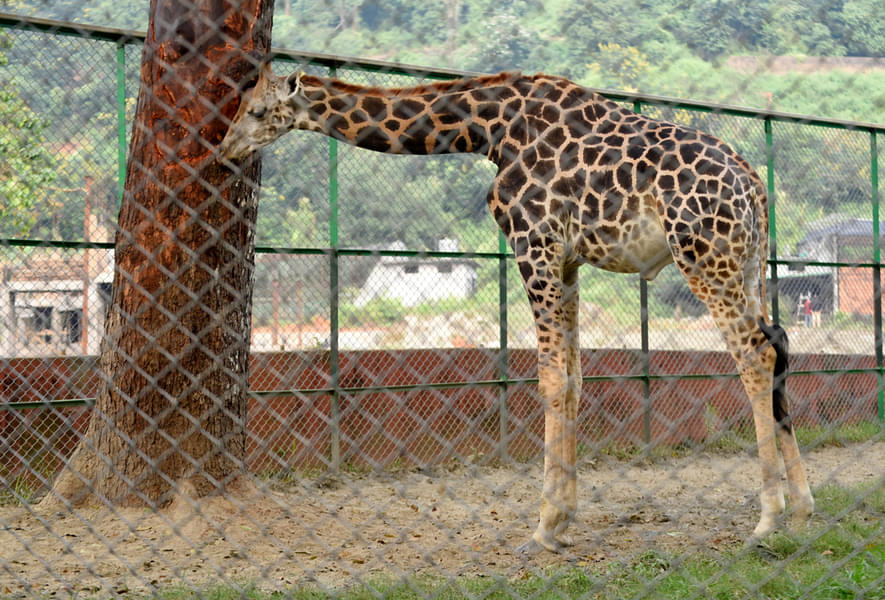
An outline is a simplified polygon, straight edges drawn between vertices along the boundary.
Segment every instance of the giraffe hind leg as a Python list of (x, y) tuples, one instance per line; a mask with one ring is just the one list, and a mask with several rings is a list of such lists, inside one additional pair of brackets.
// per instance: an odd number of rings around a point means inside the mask
[[(774, 406), (773, 402), (774, 372), (777, 354), (758, 327), (749, 319), (742, 319), (741, 323), (719, 324), (725, 333), (728, 344), (736, 360), (741, 378), (751, 404), (756, 433), (758, 454), (760, 461), (762, 486), (760, 493), (761, 514), (759, 522), (753, 532), (752, 539), (759, 539), (776, 529), (780, 521), (785, 508), (784, 496), (780, 480), (781, 476), (779, 467)], [(739, 340), (748, 340), (749, 344), (743, 345)]]
[(787, 475), (791, 505), (792, 519), (791, 526), (795, 529), (805, 524), (813, 512), (814, 503), (801, 461), (798, 445), (789, 411), (788, 402), (785, 389), (785, 382), (788, 371), (788, 342), (786, 333), (779, 325), (769, 325), (760, 319), (759, 326), (777, 354), (774, 371), (774, 380), (772, 394), (773, 411), (782, 455)]
[(518, 258), (535, 315), (538, 338), (538, 361), (539, 391), (545, 412), (544, 458), (544, 479), (538, 525), (530, 541), (517, 549), (522, 553), (534, 553), (542, 549), (560, 551), (572, 542), (564, 533), (575, 516), (577, 505), (576, 478), (576, 422), (581, 382), (577, 324), (578, 297), (577, 266), (568, 266), (560, 264), (528, 263), (529, 259), (523, 256)]
[[(785, 508), (778, 457), (775, 411), (775, 393), (774, 376), (779, 354), (758, 323), (764, 322), (761, 299), (752, 293), (758, 287), (751, 275), (745, 286), (744, 269), (736, 270), (725, 282), (696, 263), (689, 264), (676, 255), (676, 262), (686, 278), (693, 293), (706, 304), (725, 340), (727, 346), (735, 361), (752, 409), (761, 472), (760, 519), (750, 539), (760, 539), (777, 528)], [(801, 469), (797, 454), (794, 463)], [(785, 345), (780, 355), (786, 359)], [(746, 273), (751, 273), (754, 269), (747, 269)], [(786, 407), (785, 401), (780, 405)]]

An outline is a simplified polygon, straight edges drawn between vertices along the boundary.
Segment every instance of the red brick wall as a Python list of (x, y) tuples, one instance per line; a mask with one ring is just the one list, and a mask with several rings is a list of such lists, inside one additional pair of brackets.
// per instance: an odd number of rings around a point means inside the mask
[[(499, 411), (501, 387), (494, 384), (453, 387), (359, 391), (352, 388), (419, 385), (496, 380), (496, 353), (478, 349), (343, 352), (340, 357), (339, 385), (344, 389), (338, 398), (342, 461), (358, 466), (427, 465), (496, 452), (501, 429)], [(247, 427), (249, 435), (248, 462), (254, 472), (271, 472), (286, 468), (322, 468), (330, 459), (332, 401), (328, 352), (253, 354), (250, 376), (253, 391), (303, 390), (295, 393), (258, 394), (250, 400)], [(659, 379), (650, 382), (651, 401), (650, 428), (653, 443), (701, 442), (717, 430), (751, 427), (750, 411), (739, 381), (735, 376), (712, 379)], [(88, 420), (88, 407), (60, 409), (0, 410), (0, 476), (8, 482), (30, 470), (49, 478), (73, 449)], [(851, 422), (876, 418), (876, 376), (846, 373), (834, 375), (793, 375), (788, 384), (795, 420), (800, 424)], [(0, 361), (0, 396), (4, 402), (41, 401), (96, 396), (101, 382), (94, 358), (51, 358)], [(643, 383), (637, 380), (602, 381), (584, 383), (579, 423), (579, 442), (584, 446), (641, 443), (643, 434)], [(511, 384), (507, 390), (507, 449), (512, 458), (532, 459), (543, 449), (543, 414), (534, 384)], [(651, 354), (651, 370), (654, 375), (734, 373), (732, 360), (726, 353), (658, 351)], [(628, 350), (586, 350), (582, 354), (584, 376), (639, 375), (641, 367), (638, 352)], [(874, 368), (873, 356), (829, 355), (796, 355), (790, 360), (793, 370)], [(516, 379), (537, 377), (535, 351), (512, 350), (508, 362), (508, 377)]]
[(855, 267), (840, 267), (838, 271), (838, 307), (841, 312), (851, 314), (873, 316), (874, 303), (873, 270), (869, 268)]

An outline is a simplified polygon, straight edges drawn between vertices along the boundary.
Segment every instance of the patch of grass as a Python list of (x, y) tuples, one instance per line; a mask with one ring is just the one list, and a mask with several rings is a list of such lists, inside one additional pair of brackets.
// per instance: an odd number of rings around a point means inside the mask
[(11, 481), (7, 482), (4, 478), (0, 477), (0, 506), (8, 506), (33, 503), (42, 489), (42, 487), (26, 474), (14, 477)]
[[(582, 447), (580, 453), (587, 454), (598, 453), (622, 461), (634, 461), (641, 457), (653, 461), (670, 458), (681, 458), (699, 451), (705, 451), (725, 454), (756, 453), (756, 440), (754, 428), (752, 426), (711, 432), (706, 441), (675, 444), (658, 444), (648, 448), (634, 444), (620, 443), (612, 443), (595, 450), (590, 446)], [(885, 431), (877, 421), (865, 421), (860, 423), (797, 427), (796, 432), (797, 441), (805, 451), (834, 446), (838, 447), (885, 439)]]
[(881, 424), (875, 421), (864, 421), (859, 423), (826, 425), (796, 428), (796, 436), (800, 446), (813, 448), (831, 446), (842, 446), (876, 440), (881, 440), (885, 438)]
[[(759, 549), (739, 548), (721, 554), (705, 557), (698, 555), (644, 556), (609, 589), (614, 597), (630, 597), (643, 594), (644, 589), (651, 588), (649, 598), (736, 597), (793, 598), (885, 598), (885, 526), (882, 519), (885, 514), (885, 487), (881, 481), (876, 484), (849, 489), (831, 485), (820, 488), (815, 492), (820, 515), (808, 530), (798, 534), (778, 533), (769, 537)], [(657, 576), (650, 566), (658, 569)]]
[[(232, 585), (220, 585), (201, 590), (195, 590), (183, 588), (171, 588), (163, 591), (160, 596), (166, 600), (187, 600), (199, 597), (205, 600), (262, 600), (274, 597), (274, 594), (262, 591), (255, 584), (246, 584), (241, 587)], [(311, 596), (302, 596), (300, 594), (294, 597), (307, 598)]]

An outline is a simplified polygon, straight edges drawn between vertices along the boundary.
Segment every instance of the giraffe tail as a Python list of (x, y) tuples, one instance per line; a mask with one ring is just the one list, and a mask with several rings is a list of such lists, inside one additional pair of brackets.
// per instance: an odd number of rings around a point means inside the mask
[(785, 390), (786, 379), (789, 371), (788, 358), (788, 340), (786, 332), (783, 328), (776, 324), (768, 325), (764, 319), (760, 318), (759, 327), (775, 351), (776, 355), (773, 377), (772, 399), (774, 419), (778, 426), (788, 432), (792, 432), (792, 422), (789, 412), (789, 408)]

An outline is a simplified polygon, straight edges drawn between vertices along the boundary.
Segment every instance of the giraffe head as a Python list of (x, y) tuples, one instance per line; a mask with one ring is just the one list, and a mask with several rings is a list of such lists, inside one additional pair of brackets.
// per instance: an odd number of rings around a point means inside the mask
[(261, 70), (255, 86), (243, 91), (239, 108), (221, 144), (220, 149), (223, 156), (229, 159), (239, 159), (271, 143), (288, 131), (296, 127), (300, 116), (306, 116), (307, 101), (304, 97), (300, 71), (285, 77), (278, 77), (272, 71), (269, 65), (265, 64)]

